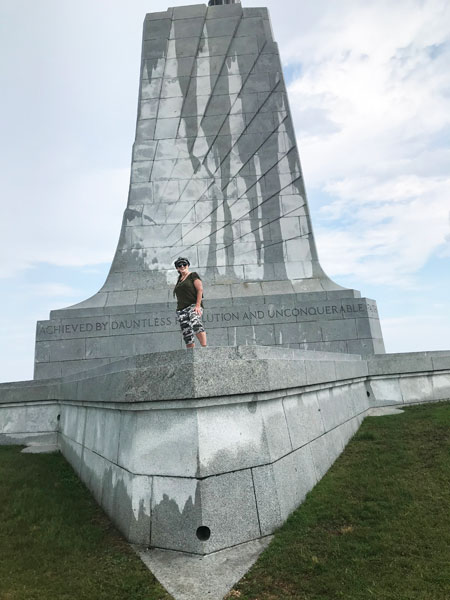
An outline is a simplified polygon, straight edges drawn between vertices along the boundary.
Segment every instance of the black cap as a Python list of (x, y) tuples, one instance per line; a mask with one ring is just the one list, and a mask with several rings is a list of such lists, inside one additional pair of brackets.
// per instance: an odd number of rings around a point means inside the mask
[(187, 258), (179, 257), (175, 262), (174, 264), (176, 268), (185, 264), (185, 265), (190, 266), (190, 262)]
[(227, 4), (231, 4), (240, 3), (240, 0), (209, 0), (208, 6), (223, 5)]

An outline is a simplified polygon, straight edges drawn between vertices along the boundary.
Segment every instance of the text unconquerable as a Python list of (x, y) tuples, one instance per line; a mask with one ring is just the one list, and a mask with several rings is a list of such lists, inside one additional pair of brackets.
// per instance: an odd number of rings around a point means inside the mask
[[(205, 323), (259, 321), (266, 319), (298, 319), (324, 316), (356, 314), (362, 314), (378, 318), (376, 306), (372, 304), (354, 303), (352, 304), (301, 307), (275, 308), (270, 306), (262, 307), (256, 310), (220, 312), (214, 312), (206, 310), (203, 319)], [(128, 330), (141, 330), (165, 327), (173, 327), (176, 319), (172, 316), (161, 316), (163, 317), (131, 318), (108, 320), (99, 320), (95, 322), (60, 324), (48, 324), (40, 327), (39, 332), (41, 336), (66, 335), (76, 336), (80, 334), (90, 334), (95, 332), (99, 334), (107, 334), (111, 332), (118, 332)]]

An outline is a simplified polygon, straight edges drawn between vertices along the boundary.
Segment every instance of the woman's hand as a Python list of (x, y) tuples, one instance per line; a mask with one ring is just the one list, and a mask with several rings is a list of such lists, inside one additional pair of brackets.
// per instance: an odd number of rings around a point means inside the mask
[(203, 311), (201, 305), (201, 303), (203, 295), (203, 287), (202, 283), (200, 279), (196, 279), (194, 282), (194, 286), (196, 290), (197, 296), (195, 310), (194, 308), (195, 313), (201, 316)]

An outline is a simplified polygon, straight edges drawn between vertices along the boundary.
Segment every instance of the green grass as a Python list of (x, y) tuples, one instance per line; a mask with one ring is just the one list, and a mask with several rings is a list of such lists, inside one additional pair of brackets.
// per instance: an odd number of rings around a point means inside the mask
[(112, 525), (60, 454), (42, 455), (20, 454), (20, 447), (0, 447), (0, 600), (167, 600), (171, 599)]
[[(367, 419), (342, 456), (277, 534), (275, 539), (250, 572), (228, 596), (245, 600), (450, 600), (450, 403), (409, 408), (403, 415)], [(120, 536), (60, 455), (22, 455), (18, 447), (0, 447), (0, 600), (167, 600), (171, 598), (160, 586)]]
[(244, 600), (371, 600), (450, 600), (450, 402), (410, 408), (400, 415), (367, 419), (348, 447), (326, 476), (308, 496), (305, 503), (289, 519), (251, 571), (228, 596)]

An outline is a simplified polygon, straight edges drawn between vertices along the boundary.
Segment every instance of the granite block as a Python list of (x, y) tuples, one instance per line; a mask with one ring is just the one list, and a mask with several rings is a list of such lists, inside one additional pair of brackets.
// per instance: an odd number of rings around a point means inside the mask
[(35, 379), (39, 380), (60, 377), (62, 373), (62, 365), (64, 364), (58, 361), (57, 362), (41, 363), (35, 363), (34, 374)]
[(317, 397), (317, 392), (309, 392), (302, 394), (296, 394), (292, 396), (286, 396), (283, 401), (289, 433), (293, 448), (297, 449), (307, 444), (313, 440), (321, 436), (325, 430), (320, 408)]
[(269, 346), (274, 344), (274, 330), (273, 326), (262, 325), (260, 326), (242, 326), (229, 328), (228, 344), (233, 346), (248, 345), (267, 345)]
[(207, 19), (204, 29), (205, 37), (210, 38), (226, 36), (232, 36), (236, 30), (240, 20), (238, 16), (227, 16), (220, 19), (220, 21), (213, 19)]
[(26, 406), (16, 407), (11, 408), (9, 407), (2, 407), (0, 410), (0, 434), (23, 433), (27, 431), (26, 412)]
[(450, 355), (446, 355), (443, 353), (435, 352), (437, 353), (432, 353), (431, 357), (432, 365), (434, 370), (450, 370)]
[(230, 465), (233, 465), (233, 470), (245, 469), (255, 464), (263, 464), (270, 461), (270, 457), (261, 410), (256, 403), (211, 407), (198, 411), (199, 459), (199, 470), (197, 476), (201, 478), (226, 472), (230, 470)]
[(251, 18), (260, 17), (265, 19), (269, 19), (269, 13), (267, 8), (263, 7), (262, 8), (256, 7), (246, 7), (243, 14), (244, 18)]
[(200, 42), (198, 56), (202, 57), (211, 56), (225, 56), (227, 53), (231, 43), (233, 39), (229, 36), (215, 37), (208, 37), (201, 38)]
[(163, 139), (167, 139), (176, 137), (178, 129), (180, 122), (180, 118), (161, 118), (156, 121), (156, 125), (155, 129), (154, 138), (158, 140)]
[(383, 378), (369, 378), (370, 386), (370, 391), (373, 398), (376, 402), (387, 404), (388, 403), (403, 403), (403, 397), (399, 379), (396, 377), (387, 377)]
[(367, 362), (362, 360), (356, 360), (354, 361), (336, 362), (335, 364), (337, 380), (341, 380), (359, 377), (365, 377), (368, 375), (368, 371)]
[(168, 18), (164, 18), (156, 21), (149, 21), (144, 22), (144, 28), (143, 39), (146, 40), (161, 38), (167, 39), (169, 36), (172, 24), (172, 20)]
[(267, 535), (274, 532), (302, 502), (317, 480), (311, 453), (309, 446), (305, 446), (271, 465), (253, 469), (254, 484), (262, 535)]
[(318, 482), (324, 476), (340, 452), (332, 445), (331, 438), (331, 433), (322, 436), (311, 442), (309, 446), (312, 457), (317, 480)]
[(322, 336), (321, 327), (316, 323), (290, 323), (292, 324), (275, 325), (275, 335), (278, 343), (281, 344), (292, 343), (313, 342), (322, 341)]
[(196, 4), (194, 5), (181, 6), (173, 8), (173, 20), (181, 20), (199, 18), (201, 17), (204, 18), (206, 17), (207, 7), (203, 4)]
[(356, 319), (347, 319), (345, 320), (338, 320), (326, 321), (322, 323), (322, 332), (324, 341), (335, 341), (356, 339), (358, 336), (356, 329)]
[[(162, 19), (172, 19), (173, 9), (174, 8), (170, 8), (165, 11), (155, 12), (146, 14), (145, 19), (145, 26), (146, 24), (147, 26), (148, 22), (152, 22), (158, 21)], [(151, 27), (154, 23), (149, 23)]]
[(80, 477), (91, 492), (98, 504), (102, 505), (103, 485), (104, 478), (107, 476), (111, 463), (92, 451), (84, 447), (83, 452)]
[(142, 53), (142, 58), (145, 59), (158, 58), (166, 56), (166, 47), (167, 45), (165, 37), (157, 37), (159, 38), (149, 39), (143, 42)]
[[(115, 483), (111, 490), (112, 492), (112, 504), (110, 516), (127, 539), (132, 543), (144, 546), (150, 545), (150, 536), (151, 522), (150, 518), (151, 510), (152, 484), (152, 478), (144, 476), (136, 476), (112, 464), (111, 469), (112, 474), (111, 481)], [(108, 489), (109, 485), (105, 487), (105, 497), (108, 497)]]
[(171, 59), (175, 58), (188, 57), (192, 57), (197, 55), (199, 44), (199, 37), (194, 37), (192, 38), (187, 38), (174, 40), (174, 39), (169, 40), (167, 47), (167, 57)]
[(24, 431), (39, 433), (48, 431), (52, 432), (56, 432), (58, 428), (58, 417), (60, 410), (59, 406), (55, 403), (43, 404), (39, 405), (34, 403), (26, 405), (26, 428)]
[(75, 406), (68, 404), (63, 404), (61, 407), (61, 411), (60, 430), (61, 434), (73, 441), (81, 445), (84, 443), (84, 436), (86, 421), (86, 407)]
[(211, 536), (209, 540), (202, 543), (202, 553), (205, 554), (261, 537), (251, 471), (248, 469), (206, 479), (200, 484), (202, 513), (202, 525), (209, 527), (211, 531)]
[[(217, 347), (228, 346), (228, 329), (223, 327), (211, 330), (207, 327), (207, 340), (208, 346)], [(195, 342), (198, 347), (200, 346), (198, 341)]]
[[(282, 457), (286, 455), (293, 450), (293, 446), (291, 442), (284, 406), (282, 398), (278, 398), (274, 400), (262, 402), (260, 406), (264, 427), (268, 450), (271, 462), (277, 461)], [(249, 410), (254, 409), (254, 406), (248, 405)]]
[(120, 420), (120, 413), (116, 411), (109, 411), (102, 409), (90, 408), (86, 416), (86, 420), (84, 440), (84, 446), (109, 461), (114, 463), (118, 463)]
[(418, 355), (405, 353), (404, 355), (390, 355), (371, 357), (368, 358), (368, 363), (369, 375), (379, 375), (402, 373), (412, 373), (430, 370), (433, 368), (432, 361), (432, 357), (426, 353), (423, 353)]
[(72, 467), (78, 476), (81, 476), (82, 464), (83, 446), (77, 443), (71, 439), (62, 434), (58, 435), (58, 444), (61, 452), (67, 461)]
[(243, 15), (243, 9), (240, 3), (238, 3), (231, 5), (220, 5), (212, 6), (208, 7), (206, 19), (208, 20), (217, 19), (227, 19), (234, 16), (238, 16), (239, 17)]
[(86, 358), (90, 359), (105, 358), (113, 358), (131, 356), (135, 353), (135, 336), (122, 335), (111, 337), (105, 337), (88, 339), (85, 341), (86, 345)]
[(141, 141), (154, 139), (155, 130), (156, 124), (156, 119), (148, 119), (146, 120), (142, 120), (138, 121), (137, 125), (136, 134), (136, 140)]
[(400, 386), (404, 403), (422, 401), (429, 401), (433, 400), (433, 387), (429, 376), (408, 376), (400, 378)]
[(329, 431), (354, 417), (354, 409), (349, 386), (339, 386), (335, 386), (331, 389), (318, 390), (317, 395), (317, 399), (326, 432)]
[(151, 546), (168, 549), (197, 553), (201, 553), (202, 544), (195, 535), (199, 526), (206, 525), (202, 520), (200, 489), (201, 482), (195, 479), (183, 478), (153, 477)]
[(433, 392), (433, 399), (437, 401), (440, 400), (446, 400), (450, 399), (450, 373), (442, 374), (432, 373), (431, 380)]
[(384, 353), (384, 345), (382, 340), (380, 340), (380, 347), (377, 346), (377, 340), (372, 338), (373, 339), (349, 340), (346, 342), (347, 346), (347, 351), (350, 353), (358, 354), (362, 356), (369, 356), (375, 353)]
[(311, 361), (306, 361), (305, 365), (306, 367), (306, 380), (309, 385), (317, 383), (336, 381), (336, 376), (335, 363), (332, 361), (323, 361), (319, 362)]
[(146, 59), (142, 60), (142, 69), (141, 74), (142, 80), (151, 80), (155, 78), (159, 78), (163, 77), (165, 68), (166, 59), (163, 57), (159, 58)]
[(195, 477), (198, 469), (197, 445), (198, 427), (195, 411), (189, 410), (156, 410), (145, 413), (136, 413), (128, 412), (123, 414), (121, 422), (121, 433), (118, 465), (135, 474), (181, 477)]
[(180, 39), (185, 38), (191, 38), (195, 37), (200, 38), (203, 30), (204, 22), (204, 18), (189, 18), (187, 19), (180, 19), (174, 22), (170, 34), (170, 38)]
[(57, 340), (49, 342), (50, 357), (50, 361), (55, 361), (76, 360), (86, 358), (86, 339), (80, 338), (76, 339)]

